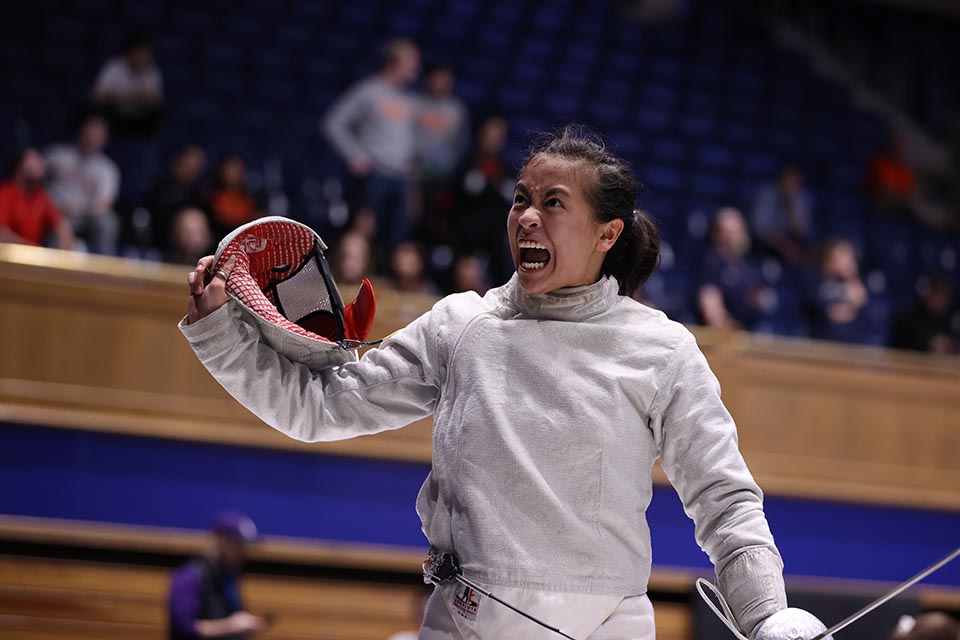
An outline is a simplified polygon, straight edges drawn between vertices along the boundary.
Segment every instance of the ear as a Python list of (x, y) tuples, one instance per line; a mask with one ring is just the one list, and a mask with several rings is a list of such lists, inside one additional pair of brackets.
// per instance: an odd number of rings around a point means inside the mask
[(604, 253), (609, 251), (615, 244), (624, 229), (624, 220), (617, 218), (602, 224), (596, 246), (596, 250)]

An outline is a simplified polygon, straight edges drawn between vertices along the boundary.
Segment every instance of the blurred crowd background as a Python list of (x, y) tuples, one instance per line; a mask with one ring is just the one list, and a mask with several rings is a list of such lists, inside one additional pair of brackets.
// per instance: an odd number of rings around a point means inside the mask
[[(948, 0), (141, 0), (12, 0), (0, 21), (0, 159), (0, 240), (118, 258), (37, 265), (53, 253), (5, 251), (0, 362), (0, 481), (13, 489), (0, 494), (0, 628), (33, 631), (31, 638), (144, 638), (193, 623), (199, 585), (220, 585), (219, 611), (232, 614), (232, 632), (283, 638), (378, 639), (418, 624), (423, 593), (416, 572), (423, 540), (411, 502), (430, 464), (430, 425), (415, 425), (393, 440), (364, 439), (353, 448), (297, 450), (228, 402), (173, 331), (173, 276), (155, 264), (192, 265), (236, 227), (266, 215), (287, 216), (313, 227), (329, 246), (328, 257), (346, 298), (365, 275), (402, 295), (383, 295), (378, 322), (407, 322), (441, 294), (498, 287), (514, 273), (504, 228), (525, 146), (540, 132), (577, 122), (601, 132), (644, 184), (639, 205), (655, 219), (662, 237), (661, 268), (635, 296), (679, 321), (726, 330), (931, 352), (946, 359), (702, 332), (697, 336), (719, 374), (759, 477), (775, 479), (765, 501), (792, 576), (892, 582), (906, 577), (957, 537), (955, 405), (960, 328), (960, 7)], [(677, 498), (660, 484), (648, 514), (657, 542), (658, 635), (669, 640), (712, 640), (692, 588), (687, 570), (706, 566)], [(943, 587), (887, 609), (845, 637), (956, 640), (957, 572), (938, 575)], [(221, 513), (208, 536), (197, 533), (215, 512), (232, 504), (252, 513), (270, 534), (252, 550), (248, 586), (256, 617), (240, 599), (238, 579), (247, 544), (260, 538), (242, 512)], [(814, 580), (810, 608), (838, 620), (868, 601), (858, 582), (849, 600)], [(60, 303), (75, 305), (67, 332)]]
[(958, 114), (956, 18), (866, 2), (579, 2), (519, 3), (509, 0), (314, 2), (310, 0), (188, 3), (81, 1), (20, 3), (1, 26), (6, 99), (0, 105), (0, 152), (13, 160), (0, 197), (0, 231), (5, 238), (137, 259), (192, 263), (235, 226), (263, 215), (285, 215), (313, 226), (331, 247), (337, 275), (345, 284), (378, 273), (402, 291), (436, 294), (499, 286), (513, 273), (503, 225), (524, 144), (536, 133), (571, 121), (601, 131), (632, 164), (645, 188), (641, 205), (657, 220), (664, 239), (662, 269), (637, 296), (678, 320), (775, 334), (954, 353), (960, 326), (954, 294), (960, 272), (960, 120)]

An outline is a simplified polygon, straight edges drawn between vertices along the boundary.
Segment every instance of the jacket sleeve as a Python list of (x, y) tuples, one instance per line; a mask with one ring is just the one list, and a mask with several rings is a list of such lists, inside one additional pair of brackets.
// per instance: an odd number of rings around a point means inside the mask
[(664, 383), (653, 402), (651, 421), (665, 473), (680, 495), (685, 511), (695, 522), (696, 540), (714, 564), (720, 589), (729, 603), (741, 630), (748, 634), (767, 617), (787, 606), (782, 573), (782, 562), (763, 512), (762, 495), (739, 451), (735, 423), (721, 401), (719, 384), (690, 333), (685, 330), (664, 374)]
[(181, 320), (179, 327), (202, 363), (227, 392), (263, 421), (294, 439), (309, 442), (338, 440), (398, 428), (431, 414), (439, 397), (436, 328), (430, 311), (357, 360), (335, 369), (314, 370), (286, 358), (262, 342), (254, 324), (245, 320), (238, 303), (232, 300), (193, 325)]

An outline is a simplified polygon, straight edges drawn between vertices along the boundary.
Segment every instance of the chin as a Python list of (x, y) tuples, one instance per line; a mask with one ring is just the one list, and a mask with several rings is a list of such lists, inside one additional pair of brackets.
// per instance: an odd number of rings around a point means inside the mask
[(518, 283), (521, 289), (526, 293), (532, 295), (538, 295), (547, 293), (556, 288), (551, 286), (548, 280), (543, 274), (535, 274), (523, 271), (518, 268)]

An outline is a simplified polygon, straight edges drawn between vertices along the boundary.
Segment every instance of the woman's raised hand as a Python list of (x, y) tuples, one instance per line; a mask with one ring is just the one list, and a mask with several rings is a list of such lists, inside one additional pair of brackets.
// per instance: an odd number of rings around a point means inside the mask
[(187, 315), (188, 324), (192, 324), (213, 312), (228, 301), (229, 297), (225, 289), (225, 285), (235, 265), (235, 257), (231, 256), (216, 273), (210, 274), (214, 260), (214, 256), (206, 256), (200, 259), (195, 270), (189, 273), (187, 278), (190, 292)]

